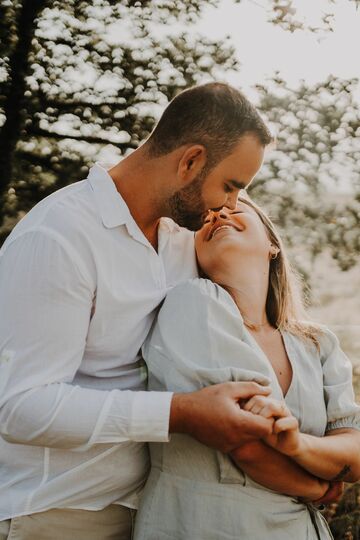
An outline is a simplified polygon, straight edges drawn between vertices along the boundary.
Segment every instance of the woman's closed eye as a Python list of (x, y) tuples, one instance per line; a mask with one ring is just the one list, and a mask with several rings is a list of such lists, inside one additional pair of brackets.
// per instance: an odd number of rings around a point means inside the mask
[(229, 193), (233, 192), (234, 188), (228, 184), (225, 183), (224, 185), (224, 189), (225, 193)]

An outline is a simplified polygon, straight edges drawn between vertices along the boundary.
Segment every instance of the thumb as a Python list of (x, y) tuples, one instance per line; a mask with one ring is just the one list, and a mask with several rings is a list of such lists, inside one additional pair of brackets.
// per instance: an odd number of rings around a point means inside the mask
[(291, 416), (292, 417), (284, 417), (277, 420), (276, 421), (274, 427), (274, 434), (278, 434), (284, 431), (288, 431), (295, 430), (298, 428), (298, 422), (296, 418)]

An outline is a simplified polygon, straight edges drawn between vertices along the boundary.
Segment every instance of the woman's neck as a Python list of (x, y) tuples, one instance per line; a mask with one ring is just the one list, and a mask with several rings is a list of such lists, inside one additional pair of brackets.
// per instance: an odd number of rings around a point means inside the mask
[(231, 278), (224, 280), (221, 284), (229, 293), (235, 302), (246, 324), (255, 328), (260, 328), (270, 325), (266, 313), (266, 304), (268, 289), (268, 271), (260, 268), (252, 269), (247, 266), (246, 271), (238, 271), (236, 275), (232, 274)]

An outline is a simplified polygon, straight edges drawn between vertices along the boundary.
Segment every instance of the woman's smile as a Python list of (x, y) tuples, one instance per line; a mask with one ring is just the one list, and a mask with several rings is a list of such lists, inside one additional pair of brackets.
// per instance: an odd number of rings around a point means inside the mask
[(237, 232), (241, 232), (241, 229), (233, 225), (229, 224), (225, 225), (221, 225), (214, 228), (211, 233), (210, 236), (209, 240), (210, 240), (217, 234), (221, 231), (226, 231), (235, 229)]

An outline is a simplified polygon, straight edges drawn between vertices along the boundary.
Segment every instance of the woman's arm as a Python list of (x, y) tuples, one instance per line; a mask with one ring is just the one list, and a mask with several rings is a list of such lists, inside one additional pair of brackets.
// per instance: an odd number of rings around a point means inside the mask
[(300, 432), (297, 420), (292, 415), (284, 403), (265, 396), (254, 396), (244, 405), (244, 409), (254, 414), (258, 414), (266, 418), (274, 417), (275, 421), (273, 427), (273, 434), (265, 438), (265, 442), (274, 449), (289, 457), (308, 472), (324, 480), (354, 482), (360, 478), (360, 430), (349, 428), (334, 429), (328, 432), (325, 437), (318, 437)]
[(290, 496), (299, 497), (306, 501), (314, 501), (321, 498), (327, 491), (329, 487), (329, 482), (317, 478), (305, 470), (291, 459), (272, 448), (262, 441), (251, 441), (234, 450), (230, 454), (236, 465), (240, 468), (254, 480), (265, 487)]
[(348, 482), (356, 482), (360, 477), (360, 431), (349, 428), (343, 428), (331, 431), (324, 437), (317, 437), (305, 434), (300, 434), (298, 448), (291, 452), (291, 457), (301, 466), (311, 473), (327, 480), (340, 480)]

